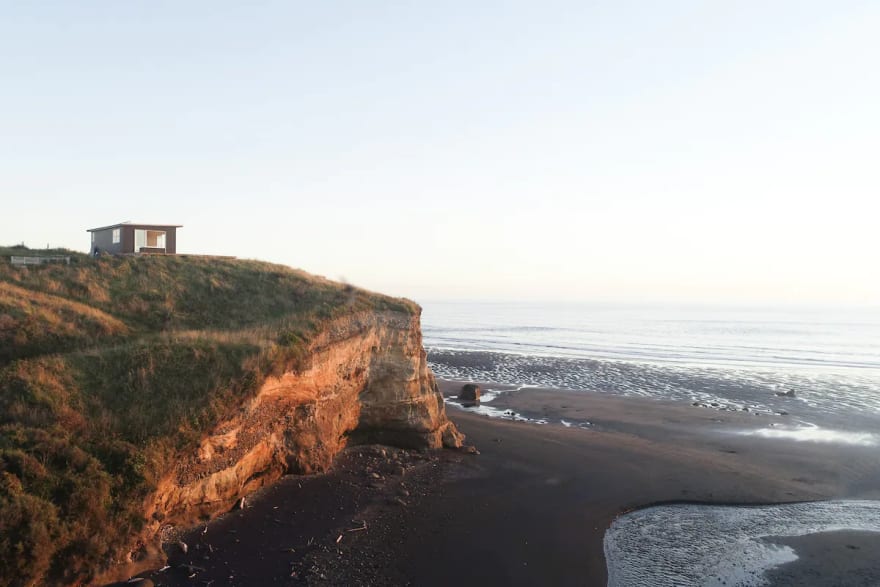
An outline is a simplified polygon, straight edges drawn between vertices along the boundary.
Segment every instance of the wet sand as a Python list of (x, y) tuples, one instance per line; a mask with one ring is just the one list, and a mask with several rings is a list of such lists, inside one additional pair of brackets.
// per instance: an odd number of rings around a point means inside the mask
[[(349, 448), (328, 475), (287, 478), (249, 501), (249, 506), (182, 537), (188, 545), (187, 554), (170, 544), (170, 569), (151, 575), (157, 585), (273, 585), (316, 584), (339, 585), (604, 585), (607, 579), (603, 550), (604, 531), (618, 514), (650, 504), (681, 501), (715, 503), (769, 503), (849, 497), (880, 499), (880, 459), (875, 448), (766, 439), (741, 435), (736, 432), (770, 423), (748, 413), (726, 412), (652, 400), (563, 391), (531, 389), (502, 395), (491, 403), (551, 422), (565, 421), (583, 424), (584, 428), (493, 419), (451, 407), (448, 413), (481, 454), (453, 451), (418, 453), (377, 448)], [(780, 570), (779, 584), (792, 584), (845, 563), (853, 548), (832, 548), (811, 568), (798, 561)], [(800, 542), (826, 546), (830, 539), (817, 534)], [(440, 382), (445, 393), (456, 394), (461, 382)]]
[(768, 579), (772, 585), (809, 585), (813, 587), (845, 586), (850, 587), (875, 587), (880, 584), (880, 570), (877, 559), (880, 552), (880, 532), (836, 531), (795, 537), (775, 537), (767, 541), (776, 544), (785, 545), (793, 548), (799, 559), (771, 570), (767, 574)]

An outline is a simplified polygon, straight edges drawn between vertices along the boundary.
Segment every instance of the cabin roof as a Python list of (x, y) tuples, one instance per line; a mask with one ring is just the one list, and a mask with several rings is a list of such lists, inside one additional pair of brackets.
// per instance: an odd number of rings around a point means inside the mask
[(136, 228), (152, 229), (161, 228), (178, 228), (184, 225), (170, 224), (142, 223), (135, 223), (128, 221), (120, 223), (91, 229), (87, 229), (87, 232), (94, 232), (117, 228), (124, 226), (130, 226)]

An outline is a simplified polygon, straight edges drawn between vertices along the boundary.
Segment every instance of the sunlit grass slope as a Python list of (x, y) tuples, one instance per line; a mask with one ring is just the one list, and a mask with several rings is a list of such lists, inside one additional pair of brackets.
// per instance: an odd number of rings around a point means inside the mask
[(255, 261), (197, 257), (104, 257), (96, 259), (62, 250), (47, 253), (71, 255), (71, 264), (55, 263), (24, 268), (11, 266), (8, 254), (47, 254), (0, 247), (0, 581), (0, 585), (88, 581), (91, 574), (119, 555), (144, 523), (140, 504), (181, 451), (194, 446), (218, 421), (231, 415), (268, 375), (302, 367), (308, 342), (328, 320), (362, 310), (418, 311), (412, 302), (381, 296), (281, 266)]

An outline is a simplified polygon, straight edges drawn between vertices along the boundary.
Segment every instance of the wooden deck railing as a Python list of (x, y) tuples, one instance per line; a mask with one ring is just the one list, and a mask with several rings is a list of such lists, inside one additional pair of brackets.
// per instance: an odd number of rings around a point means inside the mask
[(63, 262), (70, 265), (70, 256), (10, 256), (11, 264), (23, 266), (30, 265), (37, 265), (45, 263), (58, 262)]

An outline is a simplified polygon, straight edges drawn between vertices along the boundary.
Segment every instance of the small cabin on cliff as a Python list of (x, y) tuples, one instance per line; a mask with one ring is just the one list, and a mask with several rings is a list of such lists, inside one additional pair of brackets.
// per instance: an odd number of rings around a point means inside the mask
[(176, 229), (183, 225), (139, 224), (128, 222), (91, 229), (86, 232), (91, 233), (91, 254), (151, 254), (176, 254)]

